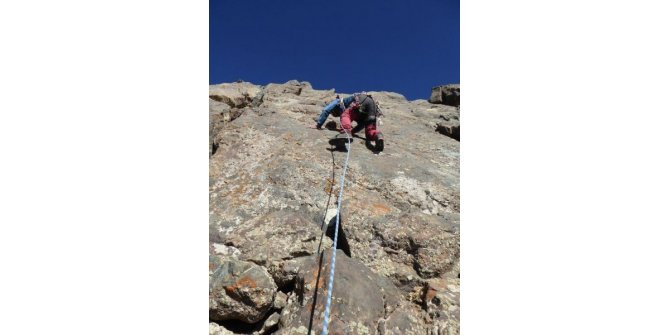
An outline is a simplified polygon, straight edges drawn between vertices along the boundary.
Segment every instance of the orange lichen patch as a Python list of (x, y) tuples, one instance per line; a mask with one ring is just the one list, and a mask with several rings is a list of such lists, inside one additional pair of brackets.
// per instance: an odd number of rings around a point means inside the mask
[(428, 288), (428, 289), (426, 293), (424, 301), (426, 302), (430, 302), (434, 298), (437, 293), (437, 291), (436, 290), (432, 288)]
[(238, 290), (239, 288), (244, 287), (252, 288), (256, 288), (257, 286), (256, 282), (252, 279), (248, 277), (245, 276), (236, 281), (236, 283), (232, 285), (228, 286), (225, 287), (226, 293), (231, 294)]
[(209, 265), (209, 270), (211, 270), (216, 266), (214, 264), (210, 262)]
[(325, 184), (324, 191), (325, 193), (329, 194), (333, 191), (334, 181), (333, 179), (327, 179)]
[(326, 276), (322, 276), (319, 278), (318, 287), (325, 287), (326, 284), (325, 281)]
[(316, 279), (315, 279), (313, 280), (312, 280), (306, 283), (306, 286), (314, 288), (316, 287)]
[(387, 206), (383, 204), (379, 203), (377, 203), (372, 205), (372, 211), (374, 215), (383, 215), (391, 211), (391, 209)]
[(229, 200), (231, 204), (235, 206), (239, 206), (250, 202), (246, 199), (242, 199), (240, 198), (246, 196), (247, 190), (250, 180), (250, 178), (245, 174), (244, 174), (235, 180), (231, 180), (231, 184), (232, 183), (236, 184), (232, 190), (232, 191), (228, 193), (223, 196), (224, 198)]
[(248, 277), (241, 277), (236, 283), (236, 285), (241, 286), (245, 286), (251, 288), (256, 288), (257, 286), (256, 282), (252, 279)]
[[(352, 211), (353, 212), (359, 212), (359, 211), (367, 209), (369, 207), (369, 203), (365, 201), (361, 201), (355, 194), (351, 194), (351, 195), (348, 199), (345, 194), (345, 196), (344, 196), (348, 210)], [(337, 193), (336, 195), (336, 201), (337, 199)]]

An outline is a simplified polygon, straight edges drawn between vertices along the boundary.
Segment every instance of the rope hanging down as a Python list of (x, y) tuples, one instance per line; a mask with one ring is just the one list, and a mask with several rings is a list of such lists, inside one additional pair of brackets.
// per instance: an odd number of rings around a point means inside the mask
[(328, 332), (328, 323), (331, 305), (332, 289), (334, 278), (337, 245), (339, 226), (340, 210), (346, 172), (348, 167), (349, 155), (351, 151), (351, 138), (348, 132), (344, 132), (347, 136), (347, 142), (346, 146), (347, 150), (347, 154), (341, 179), (340, 184), (340, 189), (337, 206), (335, 231), (333, 240), (332, 255), (328, 285), (326, 301), (326, 305), (321, 334), (326, 335)]

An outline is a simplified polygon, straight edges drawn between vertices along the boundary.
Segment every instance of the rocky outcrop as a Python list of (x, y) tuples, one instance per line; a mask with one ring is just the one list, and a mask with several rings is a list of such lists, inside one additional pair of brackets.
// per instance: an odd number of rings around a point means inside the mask
[(433, 87), (432, 90), (431, 95), (428, 101), (435, 104), (442, 104), (456, 107), (460, 106), (460, 84), (449, 84)]
[(241, 108), (249, 104), (260, 91), (260, 86), (245, 82), (236, 82), (238, 83), (228, 84), (227, 83), (216, 85), (210, 85), (209, 94), (210, 99), (227, 104), (230, 108)]
[[(210, 329), (218, 327), (240, 334), (277, 333), (281, 334), (320, 333), (326, 280), (334, 229), (326, 230), (335, 212), (345, 153), (337, 150), (330, 141), (338, 132), (306, 128), (336, 94), (347, 95), (333, 90), (315, 90), (308, 82), (290, 81), (283, 84), (255, 85), (245, 82), (210, 86), (210, 102), (210, 159), (210, 254), (216, 260), (210, 280)], [(379, 104), (384, 116), (380, 118), (380, 127), (386, 138), (386, 147), (380, 154), (367, 147), (363, 132), (354, 137), (343, 196), (330, 333), (409, 334), (458, 334), (459, 314), (458, 292), (460, 265), (460, 175), (459, 110), (455, 107), (421, 100), (409, 101), (396, 92), (368, 92)], [(251, 297), (251, 285), (225, 290), (250, 273), (261, 297)], [(243, 271), (218, 270), (222, 265)], [(340, 119), (331, 117), (328, 122), (337, 125)]]
[(440, 133), (460, 141), (460, 124), (457, 120), (451, 119), (447, 117), (444, 122), (437, 123), (436, 127), (436, 131), (440, 132)]

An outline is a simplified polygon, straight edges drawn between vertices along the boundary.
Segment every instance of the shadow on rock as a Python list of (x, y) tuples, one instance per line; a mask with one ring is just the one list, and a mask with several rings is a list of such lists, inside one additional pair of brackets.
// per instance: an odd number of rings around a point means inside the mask
[[(337, 244), (336, 249), (341, 250), (349, 257), (352, 257), (349, 244), (343, 229), (343, 223), (340, 217), (340, 222), (338, 227), (338, 231)], [(334, 240), (336, 221), (336, 217), (333, 217), (330, 221), (325, 235)]]
[(347, 142), (347, 138), (336, 137), (331, 139), (327, 142), (331, 145), (331, 148), (326, 149), (332, 152), (332, 151), (347, 152), (346, 144)]

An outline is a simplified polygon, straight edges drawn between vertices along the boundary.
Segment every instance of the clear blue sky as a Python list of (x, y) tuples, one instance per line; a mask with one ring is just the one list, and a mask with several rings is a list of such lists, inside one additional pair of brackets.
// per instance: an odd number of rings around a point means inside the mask
[(373, 91), (392, 91), (400, 93), (410, 100), (427, 99), (433, 86), (460, 82), (460, 0), (362, 0), (358, 1), (284, 0), (210, 0), (209, 18), (210, 32), (209, 84), (232, 82), (239, 79), (262, 85), (273, 82), (282, 83), (292, 79), (310, 82), (315, 89), (335, 88), (338, 92)]

